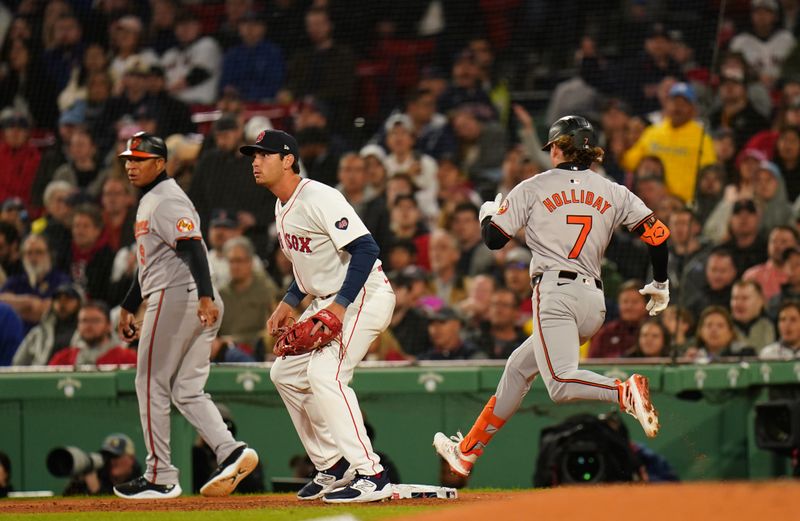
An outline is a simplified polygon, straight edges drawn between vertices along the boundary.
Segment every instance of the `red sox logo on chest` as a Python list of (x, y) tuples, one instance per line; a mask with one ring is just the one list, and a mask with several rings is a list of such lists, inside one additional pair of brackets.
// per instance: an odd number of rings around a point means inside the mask
[(312, 253), (310, 246), (310, 238), (297, 236), (292, 234), (278, 234), (279, 240), (282, 246), (286, 250), (293, 250), (302, 253)]

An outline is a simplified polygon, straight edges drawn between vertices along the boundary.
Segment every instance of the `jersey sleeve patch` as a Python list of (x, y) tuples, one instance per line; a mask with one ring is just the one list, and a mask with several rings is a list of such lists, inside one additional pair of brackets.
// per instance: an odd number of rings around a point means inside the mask
[(497, 211), (497, 215), (501, 215), (507, 212), (509, 208), (509, 202), (508, 198), (505, 198), (499, 207)]
[(195, 229), (195, 225), (192, 219), (187, 217), (183, 217), (178, 220), (176, 224), (176, 228), (179, 232), (183, 233), (187, 233), (192, 231)]
[(670, 232), (666, 225), (653, 215), (652, 215), (643, 222), (637, 230), (639, 231), (641, 240), (647, 244), (653, 246), (657, 246), (663, 243), (669, 236)]
[(349, 221), (346, 217), (342, 217), (340, 220), (335, 222), (335, 227), (340, 230), (345, 230), (347, 229), (349, 225)]

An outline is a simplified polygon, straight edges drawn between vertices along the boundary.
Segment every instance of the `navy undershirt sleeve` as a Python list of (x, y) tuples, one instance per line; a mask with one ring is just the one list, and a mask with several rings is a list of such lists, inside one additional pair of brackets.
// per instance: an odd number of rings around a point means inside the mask
[(188, 265), (197, 286), (198, 293), (198, 297), (209, 297), (214, 301), (213, 286), (211, 280), (209, 267), (207, 258), (201, 239), (177, 240), (176, 250), (178, 254)]
[(282, 299), (285, 303), (294, 308), (305, 298), (306, 294), (301, 291), (296, 281), (292, 281), (284, 298)]
[(506, 245), (510, 239), (510, 238), (503, 233), (496, 225), (492, 224), (492, 219), (490, 215), (484, 218), (481, 224), (483, 241), (489, 249), (494, 250), (500, 249)]
[(334, 301), (346, 307), (354, 301), (364, 285), (380, 252), (378, 245), (369, 233), (360, 237), (347, 244), (344, 249), (350, 253), (351, 257), (343, 284)]
[(138, 269), (133, 276), (133, 281), (121, 304), (121, 307), (131, 313), (136, 313), (143, 300), (141, 293), (141, 289), (138, 276)]

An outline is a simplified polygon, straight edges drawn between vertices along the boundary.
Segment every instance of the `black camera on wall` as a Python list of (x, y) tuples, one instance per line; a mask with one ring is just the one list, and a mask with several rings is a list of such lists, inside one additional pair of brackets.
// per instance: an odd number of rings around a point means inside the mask
[(101, 469), (105, 464), (105, 460), (102, 454), (98, 452), (86, 452), (76, 447), (70, 446), (54, 448), (48, 455), (46, 463), (49, 472), (54, 476), (59, 477), (79, 476), (89, 472)]

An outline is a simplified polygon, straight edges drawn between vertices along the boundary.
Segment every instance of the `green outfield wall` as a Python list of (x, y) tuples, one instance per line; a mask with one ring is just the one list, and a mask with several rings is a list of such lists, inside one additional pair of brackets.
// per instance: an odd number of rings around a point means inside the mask
[[(760, 479), (787, 473), (785, 461), (755, 447), (754, 438), (754, 405), (771, 397), (795, 393), (800, 386), (800, 362), (761, 363), (760, 362), (696, 366), (642, 365), (601, 365), (587, 366), (612, 377), (625, 378), (634, 371), (650, 377), (653, 399), (660, 413), (662, 428), (657, 439), (647, 441), (634, 418), (624, 416), (633, 437), (667, 458), (683, 480)], [(62, 490), (67, 480), (50, 476), (45, 465), (46, 453), (55, 446), (75, 445), (87, 450), (97, 450), (106, 434), (125, 431), (135, 441), (138, 460), (143, 463), (145, 452), (138, 416), (133, 370), (103, 372), (0, 373), (0, 451), (6, 452), (12, 460), (12, 483), (17, 490)], [(353, 382), (365, 415), (376, 431), (375, 448), (389, 455), (398, 466), (403, 482), (438, 483), (439, 464), (430, 442), (435, 431), (467, 431), (498, 383), (503, 366), (447, 365), (434, 364), (404, 367), (360, 367)], [(289, 476), (289, 458), (302, 450), (287, 413), (270, 380), (268, 364), (213, 368), (206, 388), (215, 400), (229, 406), (242, 438), (258, 451), (264, 463), (268, 487), (272, 476)], [(608, 404), (582, 402), (555, 406), (549, 399), (541, 381), (537, 380), (518, 414), (502, 429), (478, 464), (469, 486), (482, 487), (531, 487), (540, 430), (578, 412), (603, 413), (616, 408)], [(191, 448), (196, 435), (192, 427), (173, 409), (172, 434), (173, 461), (182, 471), (182, 487), (190, 489)]]

